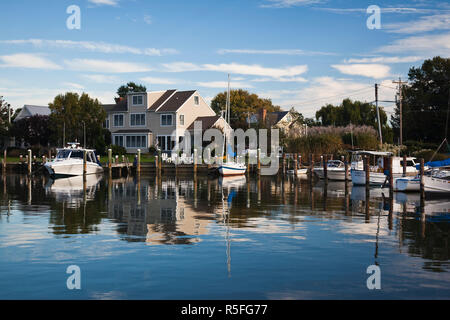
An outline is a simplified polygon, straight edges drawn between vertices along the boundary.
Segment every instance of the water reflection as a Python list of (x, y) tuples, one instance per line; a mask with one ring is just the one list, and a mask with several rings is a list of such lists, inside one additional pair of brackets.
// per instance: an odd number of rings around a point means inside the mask
[[(239, 277), (242, 272), (255, 276), (246, 266), (255, 256), (262, 255), (257, 263), (268, 274), (263, 277), (276, 279), (280, 269), (271, 269), (274, 263), (292, 278), (298, 277), (298, 267), (307, 274), (312, 273), (330, 263), (335, 266), (332, 272), (338, 272), (340, 264), (349, 262), (399, 266), (407, 263), (411, 272), (421, 271), (448, 274), (449, 264), (450, 199), (446, 198), (428, 198), (422, 203), (419, 194), (396, 193), (389, 199), (389, 189), (371, 189), (367, 193), (365, 187), (357, 187), (345, 182), (317, 182), (311, 186), (308, 180), (300, 180), (293, 177), (227, 178), (214, 179), (205, 177), (192, 178), (166, 177), (116, 178), (90, 176), (85, 180), (81, 177), (53, 181), (42, 177), (29, 178), (21, 175), (2, 176), (0, 187), (0, 225), (17, 224), (14, 234), (6, 228), (0, 228), (0, 237), (4, 243), (1, 248), (25, 243), (39, 245), (43, 239), (77, 239), (77, 235), (90, 235), (89, 241), (108, 236), (134, 248), (146, 248), (140, 254), (168, 248), (203, 248), (209, 255), (200, 255), (203, 262), (218, 255), (220, 266), (226, 269), (227, 278)], [(28, 217), (34, 217), (45, 227), (27, 235), (26, 242), (20, 233), (21, 223), (37, 223)], [(445, 276), (440, 280), (450, 284), (450, 279)]]

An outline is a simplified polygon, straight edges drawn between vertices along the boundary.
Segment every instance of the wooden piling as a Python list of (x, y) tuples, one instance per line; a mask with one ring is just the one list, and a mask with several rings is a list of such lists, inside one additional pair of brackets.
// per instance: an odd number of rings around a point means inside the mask
[(83, 179), (86, 180), (87, 168), (87, 154), (86, 150), (84, 150), (83, 155)]
[(7, 151), (5, 148), (4, 152), (4, 156), (2, 170), (5, 171), (6, 171), (7, 161)]
[(347, 157), (343, 157), (343, 160), (345, 168), (345, 181), (346, 181), (350, 180), (348, 179), (349, 175), (349, 165), (347, 159)]
[(298, 155), (296, 152), (294, 160), (294, 169), (295, 177), (297, 177), (298, 171)]
[(197, 165), (197, 149), (194, 149), (194, 174), (195, 178), (197, 175), (197, 168), (198, 170)]
[(407, 173), (407, 158), (405, 154), (403, 157), (403, 177), (406, 177)]
[(141, 151), (139, 148), (137, 151), (137, 176), (139, 177), (141, 173)]
[(282, 161), (282, 174), (285, 175), (286, 173), (286, 155), (283, 151), (282, 159), (283, 163)]
[(302, 167), (302, 157), (300, 154), (298, 160), (299, 158), (298, 167), (299, 168), (301, 169)]
[(159, 164), (159, 158), (157, 154), (155, 157), (155, 166), (156, 176), (160, 175), (159, 174), (159, 166), (158, 162)]
[(393, 157), (389, 157), (389, 184), (390, 196), (392, 199), (393, 195), (394, 184), (393, 171)]
[(112, 149), (108, 149), (108, 164), (109, 174), (111, 177), (112, 173)]
[(420, 160), (420, 190), (421, 196), (424, 195), (424, 178), (423, 180), (424, 174), (424, 160), (422, 157)]
[(328, 158), (327, 154), (322, 157), (323, 161), (323, 164), (324, 178), (326, 182), (328, 178), (327, 175), (328, 159)]
[(32, 173), (32, 152), (30, 148), (28, 151), (28, 174), (31, 175)]
[(261, 150), (259, 147), (257, 150), (257, 172), (259, 176), (261, 173)]
[(366, 180), (365, 182), (366, 188), (369, 188), (370, 184), (370, 165), (369, 160), (367, 156), (364, 157), (364, 161), (365, 179)]
[(310, 154), (310, 170), (309, 174), (310, 172), (309, 178), (311, 183), (313, 176), (314, 172), (313, 168), (314, 170), (314, 154)]

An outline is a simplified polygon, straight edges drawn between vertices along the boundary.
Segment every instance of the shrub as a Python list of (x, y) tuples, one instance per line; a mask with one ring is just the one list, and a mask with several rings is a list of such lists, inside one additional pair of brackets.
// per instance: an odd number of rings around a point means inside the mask
[(112, 145), (108, 146), (108, 149), (111, 149), (112, 151), (113, 156), (117, 155), (121, 156), (122, 155), (126, 155), (127, 153), (126, 149), (123, 147), (115, 145)]

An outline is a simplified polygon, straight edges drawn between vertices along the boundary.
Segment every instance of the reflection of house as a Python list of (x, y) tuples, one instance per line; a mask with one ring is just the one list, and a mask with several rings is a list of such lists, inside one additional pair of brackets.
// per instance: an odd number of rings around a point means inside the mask
[(135, 236), (140, 237), (135, 239), (130, 238), (130, 241), (145, 241), (149, 244), (187, 244), (200, 241), (195, 236), (207, 233), (207, 225), (211, 222), (206, 219), (199, 219), (199, 210), (194, 210), (188, 203), (188, 198), (192, 193), (192, 185), (184, 188), (182, 184), (175, 184), (175, 181), (165, 181), (158, 185), (151, 186), (147, 183), (143, 182), (136, 184), (131, 180), (112, 183), (110, 197), (108, 204), (108, 218), (118, 219), (121, 222), (126, 223), (126, 232), (128, 236)]
[(196, 90), (188, 91), (167, 90), (159, 92), (129, 93), (125, 99), (118, 99), (115, 105), (103, 105), (108, 117), (105, 122), (105, 127), (111, 131), (113, 144), (125, 147), (128, 152), (137, 152), (137, 149), (142, 149), (144, 153), (148, 148), (157, 144), (162, 151), (171, 151), (175, 145), (176, 141), (181, 141), (184, 136), (187, 129), (197, 118), (215, 116), (215, 113)]
[(291, 111), (285, 111), (269, 112), (265, 109), (259, 109), (261, 110), (257, 113), (249, 116), (247, 122), (250, 124), (260, 124), (265, 126), (268, 128), (275, 128), (279, 129), (285, 133), (292, 131), (298, 131), (299, 134), (303, 134), (304, 129), (302, 125), (298, 124), (296, 117)]

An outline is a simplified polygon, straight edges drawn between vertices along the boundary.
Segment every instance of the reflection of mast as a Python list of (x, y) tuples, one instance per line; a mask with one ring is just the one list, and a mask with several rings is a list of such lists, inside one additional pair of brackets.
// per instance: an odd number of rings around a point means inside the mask
[[(379, 240), (380, 224), (381, 212), (381, 208), (378, 213), (377, 231), (376, 234), (376, 240), (375, 255), (375, 259), (379, 258), (378, 257)], [(379, 265), (378, 264), (375, 260), (375, 265)]]
[(226, 237), (227, 249), (226, 247), (227, 263), (228, 277), (231, 277), (231, 248), (230, 229), (229, 223), (230, 215), (230, 209), (228, 206), (226, 211), (225, 206), (225, 202), (223, 188), (223, 184), (222, 186), (222, 208), (223, 208), (222, 212), (222, 216), (226, 225)]

